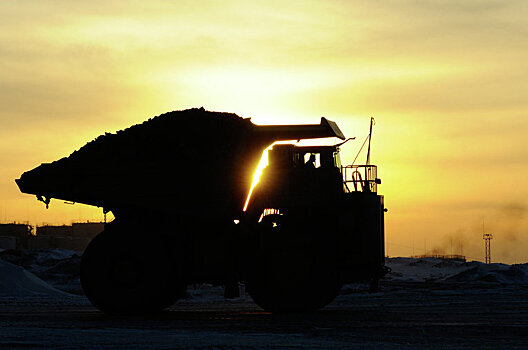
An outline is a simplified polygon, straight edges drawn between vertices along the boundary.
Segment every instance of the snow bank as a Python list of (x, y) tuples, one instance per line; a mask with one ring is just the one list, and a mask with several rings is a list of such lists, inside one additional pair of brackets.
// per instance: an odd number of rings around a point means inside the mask
[(390, 258), (386, 260), (386, 265), (391, 268), (391, 272), (386, 277), (393, 280), (414, 282), (435, 281), (442, 280), (457, 273), (464, 271), (478, 263), (479, 262), (474, 262), (466, 263), (458, 261), (429, 258), (418, 259), (414, 258)]
[(431, 258), (390, 258), (386, 260), (386, 265), (391, 268), (391, 272), (385, 278), (389, 280), (416, 282), (450, 282), (454, 283), (475, 282), (484, 282), (508, 284), (528, 284), (528, 264), (510, 265), (494, 263), (495, 264), (486, 264), (477, 261), (465, 262), (450, 260)]
[(22, 267), (54, 287), (69, 293), (82, 294), (82, 291), (79, 278), (80, 266), (80, 257), (79, 252), (69, 250), (57, 249), (43, 249), (41, 250), (6, 250), (0, 253), (0, 259)]
[(39, 295), (45, 294), (48, 295), (67, 295), (67, 294), (53, 287), (36, 276), (23, 268), (0, 259), (0, 295), (7, 296), (16, 296)]
[(528, 284), (528, 264), (507, 265), (501, 264), (481, 264), (468, 269), (450, 277), (446, 278), (446, 281), (451, 282), (492, 282), (506, 284)]

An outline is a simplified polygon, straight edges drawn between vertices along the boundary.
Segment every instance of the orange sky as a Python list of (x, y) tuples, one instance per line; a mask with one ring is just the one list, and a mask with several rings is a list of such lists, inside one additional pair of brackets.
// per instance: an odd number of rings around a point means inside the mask
[(71, 206), (53, 200), (49, 210), (30, 196), (19, 193), (14, 181), (22, 172), (67, 155), (100, 134), (121, 129), (167, 111), (203, 106), (210, 110), (233, 112), (259, 123), (317, 123), (322, 115), (338, 123), (346, 136), (358, 136), (358, 140), (343, 149), (343, 161), (351, 161), (368, 131), (369, 116), (376, 118), (372, 158), (383, 181), (380, 191), (386, 196), (388, 253), (392, 256), (424, 253), (424, 249), (463, 253), (474, 259), (483, 260), (482, 222), (493, 235), (492, 260), (511, 263), (527, 261), (528, 235), (527, 195), (528, 153), (528, 6), (525, 1), (307, 1), (290, 3), (281, 1), (101, 1), (79, 2), (46, 0), (35, 2), (0, 2), (0, 16), (0, 220), (57, 223), (102, 219), (101, 210), (80, 205)]

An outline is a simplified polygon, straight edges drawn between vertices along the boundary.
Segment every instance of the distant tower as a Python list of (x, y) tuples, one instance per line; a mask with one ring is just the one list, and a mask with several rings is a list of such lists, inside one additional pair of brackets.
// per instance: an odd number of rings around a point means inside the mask
[(491, 262), (491, 246), (490, 244), (493, 237), (491, 233), (484, 233), (483, 236), (483, 238), (485, 242), (485, 262), (486, 264), (490, 264)]

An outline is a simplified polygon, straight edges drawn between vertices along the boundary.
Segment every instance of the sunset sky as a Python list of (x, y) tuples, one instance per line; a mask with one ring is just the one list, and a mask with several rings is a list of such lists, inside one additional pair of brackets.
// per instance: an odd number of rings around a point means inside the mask
[(67, 155), (104, 132), (114, 132), (164, 112), (202, 106), (209, 110), (233, 112), (258, 124), (289, 123), (318, 123), (322, 115), (337, 122), (346, 136), (358, 138), (342, 150), (343, 163), (351, 162), (368, 132), (369, 116), (376, 118), (371, 155), (383, 182), (379, 191), (387, 197), (386, 232), (390, 257), (436, 252), (464, 254), (474, 260), (484, 260), (483, 227), (494, 235), (491, 260), (510, 263), (528, 262), (528, 2), (519, 0), (503, 1), (277, 1), (45, 1), (0, 1), (0, 222), (25, 221), (35, 224), (103, 219), (101, 209), (52, 201), (49, 210), (32, 196), (20, 193), (14, 181), (23, 172)]

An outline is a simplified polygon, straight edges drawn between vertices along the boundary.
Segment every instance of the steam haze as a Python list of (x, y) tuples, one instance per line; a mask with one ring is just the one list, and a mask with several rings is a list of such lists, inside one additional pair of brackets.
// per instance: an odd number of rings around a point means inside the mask
[[(284, 123), (317, 123), (322, 115), (337, 122), (346, 136), (358, 138), (342, 150), (343, 163), (352, 162), (368, 131), (369, 116), (376, 117), (371, 155), (382, 181), (380, 192), (386, 196), (386, 228), (389, 256), (412, 255), (434, 250), (451, 252), (451, 241), (461, 243), (465, 255), (483, 261), (482, 220), (486, 231), (493, 234), (491, 260), (510, 263), (527, 262), (528, 234), (527, 211), (528, 179), (528, 4), (524, 1), (396, 1), (374, 2), (345, 1), (263, 2), (231, 1), (126, 2), (116, 1), (71, 2), (46, 0), (37, 2), (0, 2), (0, 123), (0, 220), (5, 221), (29, 221), (33, 223), (69, 223), (73, 220), (101, 220), (101, 209), (52, 201), (49, 211), (32, 197), (20, 193), (13, 180), (25, 171), (66, 156), (104, 132), (113, 132), (164, 112), (202, 106), (209, 110), (233, 112), (261, 124)], [(198, 157), (207, 163), (207, 153)]]

